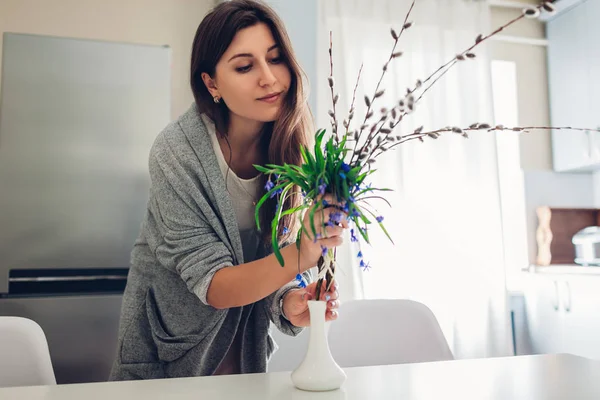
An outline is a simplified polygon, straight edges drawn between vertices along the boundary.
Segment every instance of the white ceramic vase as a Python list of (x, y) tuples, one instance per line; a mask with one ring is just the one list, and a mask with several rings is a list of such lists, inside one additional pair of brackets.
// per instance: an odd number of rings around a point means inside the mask
[(326, 302), (312, 300), (308, 302), (310, 316), (309, 341), (307, 353), (302, 363), (292, 372), (291, 377), (292, 381), (296, 388), (308, 391), (329, 391), (339, 389), (347, 377), (344, 372), (337, 364), (331, 355), (327, 340), (325, 320), (326, 306)]

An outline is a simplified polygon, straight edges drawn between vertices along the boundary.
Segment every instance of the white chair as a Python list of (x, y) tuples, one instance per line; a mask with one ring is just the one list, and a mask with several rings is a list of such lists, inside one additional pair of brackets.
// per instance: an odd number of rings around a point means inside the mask
[(298, 336), (294, 337), (286, 335), (281, 332), (273, 325), (271, 328), (271, 334), (276, 344), (278, 349), (272, 356), (267, 366), (267, 372), (275, 372), (292, 371), (300, 365), (306, 355), (310, 333), (306, 330)]
[(341, 304), (338, 319), (330, 325), (328, 339), (333, 357), (341, 367), (347, 367), (396, 364), (449, 360), (454, 358), (437, 321), (430, 309), (421, 303), (409, 300), (356, 300)]
[(56, 381), (50, 357), (49, 349), (44, 332), (37, 323), (29, 319), (18, 317), (0, 317), (0, 387), (44, 385), (55, 385)]

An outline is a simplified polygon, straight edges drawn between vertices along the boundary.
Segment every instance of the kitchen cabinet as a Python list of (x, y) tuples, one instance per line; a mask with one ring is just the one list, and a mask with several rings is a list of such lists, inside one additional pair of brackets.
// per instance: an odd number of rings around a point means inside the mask
[[(600, 1), (596, 0), (588, 0), (585, 5), (586, 17), (587, 18), (586, 25), (588, 29), (586, 40), (590, 73), (590, 95), (589, 99), (590, 125), (589, 127), (600, 128), (600, 46), (597, 39), (600, 38), (600, 24), (597, 23), (600, 19)], [(592, 163), (596, 165), (596, 169), (600, 169), (600, 132), (590, 132), (588, 136), (589, 142), (591, 148), (590, 153), (591, 153)]]
[(597, 317), (600, 312), (600, 270), (598, 274), (529, 274), (524, 290), (528, 330), (533, 354), (545, 354), (568, 353), (589, 358), (600, 360), (600, 321)]
[[(600, 26), (596, 23), (600, 16), (600, 2), (595, 1), (585, 1), (565, 11), (547, 23), (548, 53), (548, 69), (551, 122), (553, 126), (570, 126), (590, 128), (600, 127), (599, 99), (600, 91), (600, 48), (595, 41), (600, 35)], [(555, 171), (591, 171), (600, 168), (600, 134), (592, 131), (562, 131), (554, 130), (552, 134), (553, 163)]]

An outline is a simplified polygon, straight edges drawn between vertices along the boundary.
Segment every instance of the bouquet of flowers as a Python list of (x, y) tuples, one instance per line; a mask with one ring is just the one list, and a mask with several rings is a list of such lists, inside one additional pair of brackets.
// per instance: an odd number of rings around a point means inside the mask
[[(326, 139), (326, 130), (321, 129), (316, 132), (313, 152), (302, 147), (303, 165), (278, 165), (254, 166), (270, 177), (265, 188), (266, 192), (256, 206), (256, 223), (260, 230), (259, 210), (266, 200), (275, 196), (280, 196), (275, 216), (270, 227), (273, 238), (274, 253), (282, 267), (284, 263), (278, 245), (277, 234), (281, 216), (294, 214), (300, 217), (308, 210), (311, 220), (317, 210), (326, 207), (337, 207), (338, 211), (331, 214), (329, 224), (338, 224), (345, 213), (352, 228), (350, 232), (351, 241), (357, 243), (359, 248), (357, 254), (361, 267), (366, 270), (371, 266), (362, 259), (358, 235), (369, 244), (369, 227), (376, 223), (390, 239), (383, 222), (384, 218), (373, 210), (369, 201), (376, 199), (389, 203), (379, 194), (389, 189), (372, 187), (367, 182), (369, 176), (375, 172), (373, 166), (378, 156), (404, 143), (414, 140), (436, 139), (443, 134), (454, 134), (468, 138), (469, 133), (475, 131), (503, 131), (526, 132), (536, 129), (599, 130), (567, 127), (505, 127), (501, 125), (493, 126), (484, 122), (477, 122), (465, 127), (454, 126), (428, 130), (421, 126), (410, 133), (402, 135), (394, 135), (394, 129), (415, 110), (419, 102), (432, 86), (457, 64), (477, 58), (473, 50), (482, 43), (523, 18), (536, 18), (544, 11), (552, 14), (555, 10), (551, 1), (542, 1), (539, 5), (525, 8), (518, 17), (501, 26), (488, 35), (478, 35), (470, 47), (459, 53), (423, 80), (417, 80), (412, 88), (408, 88), (406, 94), (394, 104), (375, 110), (375, 104), (384, 94), (381, 84), (390, 63), (402, 57), (402, 52), (396, 49), (402, 34), (414, 24), (408, 19), (417, 1), (413, 0), (400, 31), (391, 30), (392, 47), (389, 58), (383, 66), (381, 76), (372, 96), (365, 96), (366, 113), (359, 123), (354, 127), (356, 93), (363, 67), (359, 71), (351, 105), (347, 117), (340, 122), (337, 107), (339, 96), (335, 91), (331, 34), (329, 48), (330, 66), (329, 87), (331, 91), (332, 107), (328, 112), (331, 119), (331, 135)], [(320, 299), (320, 292), (329, 288), (322, 288), (324, 279), (328, 286), (332, 284), (336, 269), (335, 250), (324, 248), (318, 263), (318, 278), (316, 298)], [(282, 209), (286, 196), (292, 195), (300, 188), (304, 201), (299, 207), (287, 210)], [(297, 235), (297, 246), (305, 238), (317, 238), (317, 230), (312, 222), (310, 235), (304, 235), (305, 228), (302, 224)], [(329, 204), (322, 197), (326, 194), (336, 200), (335, 204)], [(316, 207), (320, 201), (324, 207)], [(296, 279), (302, 280), (300, 273)]]

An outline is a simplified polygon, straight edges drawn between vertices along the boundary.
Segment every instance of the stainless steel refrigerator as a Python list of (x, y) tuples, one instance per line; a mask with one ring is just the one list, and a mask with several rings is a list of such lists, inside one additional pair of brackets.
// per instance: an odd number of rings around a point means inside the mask
[(145, 211), (149, 184), (147, 168), (149, 150), (155, 137), (170, 120), (170, 98), (171, 54), (169, 46), (152, 46), (21, 34), (5, 33), (3, 39), (0, 97), (0, 316), (10, 315), (27, 317), (39, 322), (47, 337), (58, 383), (106, 381), (116, 349), (116, 339), (122, 292), (126, 282), (130, 252)]

